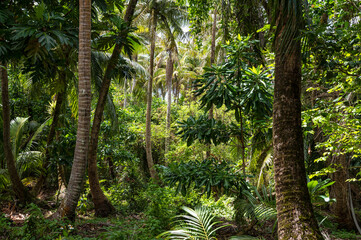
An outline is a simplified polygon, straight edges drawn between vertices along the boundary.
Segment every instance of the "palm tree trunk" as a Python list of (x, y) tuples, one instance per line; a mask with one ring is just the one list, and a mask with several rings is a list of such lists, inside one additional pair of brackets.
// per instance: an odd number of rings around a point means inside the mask
[(2, 103), (3, 112), (2, 110), (3, 124), (3, 141), (4, 153), (6, 160), (8, 170), (13, 190), (17, 198), (23, 203), (31, 202), (32, 198), (30, 194), (25, 187), (21, 181), (16, 168), (15, 161), (10, 140), (10, 107), (9, 100), (8, 83), (7, 66), (5, 62), (0, 62), (1, 89)]
[[(214, 63), (215, 61), (215, 52), (216, 34), (217, 14), (217, 8), (215, 7), (214, 11), (214, 15), (212, 29), (212, 34), (211, 51), (210, 63), (211, 67)], [(209, 158), (211, 153), (211, 145), (209, 144), (207, 145), (206, 158)], [(208, 113), (208, 117), (209, 119), (213, 119), (213, 107), (212, 105)]]
[(173, 69), (173, 65), (172, 52), (173, 51), (169, 50), (169, 55), (166, 66), (166, 78), (168, 94), (167, 104), (167, 108), (166, 127), (167, 135), (165, 141), (165, 163), (167, 166), (167, 160), (168, 160), (167, 156), (168, 150), (169, 152), (170, 136), (170, 131), (171, 111), (172, 91), (172, 83)]
[[(104, 75), (94, 116), (93, 124), (91, 134), (88, 156), (88, 169), (89, 183), (93, 201), (95, 209), (95, 215), (101, 217), (105, 217), (115, 212), (114, 208), (110, 202), (106, 197), (103, 192), (100, 186), (97, 168), (97, 152), (99, 135), (100, 131), (100, 127), (102, 120), (103, 114), (110, 85), (111, 81), (111, 74), (115, 68), (117, 64), (121, 52), (122, 46), (118, 44), (116, 44), (113, 50), (113, 52), (110, 58)], [(130, 23), (134, 13), (136, 5), (138, 0), (131, 0), (128, 5), (124, 19), (124, 21)]]
[(75, 211), (81, 193), (83, 189), (84, 177), (86, 168), (90, 128), (91, 102), (91, 0), (79, 0), (79, 47), (78, 72), (79, 76), (78, 119), (77, 137), (71, 174), (66, 194), (64, 199), (56, 214), (62, 217), (66, 217), (72, 220), (75, 220)]
[(290, 17), (286, 11), (283, 16), (281, 10), (277, 28), (280, 29), (275, 42), (276, 52), (274, 98), (273, 121), (273, 137), (274, 159), (275, 184), (277, 208), (278, 230), (278, 237), (280, 240), (301, 239), (323, 239), (319, 229), (318, 224), (315, 218), (306, 182), (306, 174), (304, 162), (303, 139), (301, 124), (301, 53), (300, 40), (296, 39), (299, 30), (295, 29), (296, 32), (295, 37), (290, 39), (290, 47), (285, 50), (284, 32), (288, 21)]
[(157, 174), (154, 168), (154, 164), (152, 156), (151, 141), (151, 115), (152, 93), (152, 89), (154, 69), (155, 46), (156, 31), (157, 23), (157, 16), (156, 11), (153, 7), (152, 11), (151, 26), (151, 36), (150, 59), (150, 65), (149, 69), (150, 77), (148, 82), (147, 95), (147, 100), (146, 123), (146, 131), (145, 136), (146, 148), (146, 152), (147, 162), (150, 173), (152, 179), (157, 180), (158, 178)]

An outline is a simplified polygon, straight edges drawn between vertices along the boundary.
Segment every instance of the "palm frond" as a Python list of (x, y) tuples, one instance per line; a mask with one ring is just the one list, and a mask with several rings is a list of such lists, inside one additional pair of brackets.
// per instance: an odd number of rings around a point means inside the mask
[(51, 119), (47, 119), (45, 122), (38, 127), (31, 138), (27, 144), (25, 148), (25, 151), (30, 151), (30, 150), (33, 146), (35, 142), (34, 141), (38, 138), (40, 134), (43, 130), (45, 126), (49, 124), (49, 120)]
[(13, 154), (15, 159), (16, 159), (20, 150), (21, 142), (21, 141), (23, 138), (24, 127), (29, 118), (30, 117), (25, 118), (21, 117), (18, 117), (11, 121), (10, 126), (10, 134), (12, 142), (13, 142), (12, 147)]
[(42, 163), (43, 153), (39, 151), (26, 151), (28, 152), (23, 152), (19, 153), (19, 155), (16, 160), (17, 169), (21, 178), (25, 178), (26, 176), (33, 175), (39, 176), (41, 173), (41, 167)]
[(176, 216), (180, 219), (177, 221), (179, 225), (177, 226), (175, 230), (171, 230), (163, 233), (157, 237), (165, 237), (165, 239), (177, 239), (192, 240), (190, 239), (199, 240), (206, 240), (215, 239), (215, 234), (218, 229), (228, 226), (227, 225), (223, 225), (219, 227), (215, 226), (220, 222), (214, 222), (214, 217), (211, 213), (210, 210), (204, 207), (195, 208), (194, 210), (190, 208), (186, 207), (181, 208), (188, 214)]
[(8, 174), (8, 170), (6, 169), (0, 169), (0, 191), (2, 190), (9, 189), (10, 183), (10, 179)]

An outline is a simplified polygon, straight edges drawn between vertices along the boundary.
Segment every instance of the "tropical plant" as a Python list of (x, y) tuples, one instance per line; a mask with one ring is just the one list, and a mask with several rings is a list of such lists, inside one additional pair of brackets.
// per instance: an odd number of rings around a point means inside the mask
[(176, 217), (180, 219), (176, 221), (178, 224), (175, 228), (175, 230), (171, 230), (163, 233), (158, 236), (159, 239), (161, 237), (167, 240), (173, 239), (177, 239), (192, 240), (190, 239), (199, 240), (216, 240), (216, 231), (228, 225), (222, 225), (218, 227), (216, 226), (221, 222), (214, 222), (214, 217), (208, 209), (204, 207), (200, 207), (193, 209), (186, 207), (181, 208), (188, 214), (184, 215), (180, 215)]
[[(45, 126), (49, 124), (49, 119), (40, 125), (35, 122), (28, 122), (28, 118), (24, 118), (18, 117), (11, 121), (10, 130), (11, 137), (12, 143), (12, 149), (14, 157), (16, 162), (16, 166), (19, 173), (20, 178), (32, 176), (32, 177), (39, 176), (43, 170), (41, 165), (43, 157), (43, 151), (35, 151), (34, 147), (41, 144), (36, 142)], [(24, 138), (29, 135), (30, 132), (30, 136), (28, 140)], [(29, 131), (34, 130), (31, 132)]]
[(244, 190), (248, 188), (242, 176), (233, 170), (234, 168), (230, 164), (225, 161), (218, 160), (213, 158), (208, 158), (201, 162), (195, 161), (176, 163), (170, 164), (169, 167), (164, 167), (164, 180), (171, 186), (177, 185), (177, 193), (181, 193), (185, 196), (192, 186), (196, 189), (203, 190), (209, 198), (212, 192), (219, 194), (232, 194), (236, 193), (240, 194)]

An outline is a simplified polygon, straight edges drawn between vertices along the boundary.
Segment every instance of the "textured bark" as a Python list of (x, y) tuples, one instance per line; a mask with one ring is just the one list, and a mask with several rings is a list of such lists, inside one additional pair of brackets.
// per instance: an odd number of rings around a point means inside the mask
[(7, 167), (9, 174), (13, 190), (17, 198), (23, 203), (32, 202), (32, 197), (23, 184), (18, 174), (16, 167), (10, 139), (10, 106), (9, 101), (8, 82), (8, 78), (6, 66), (6, 63), (0, 61), (1, 90), (2, 102), (3, 113), (2, 111), (3, 123), (3, 142), (4, 154), (6, 159)]
[(173, 51), (169, 50), (169, 54), (166, 66), (166, 79), (168, 95), (167, 104), (167, 108), (166, 125), (167, 135), (165, 141), (165, 164), (167, 164), (167, 160), (168, 160), (167, 156), (168, 150), (169, 152), (170, 136), (170, 128), (171, 114), (172, 86), (173, 67), (173, 63), (172, 52)]
[[(94, 115), (93, 125), (92, 128), (89, 148), (88, 159), (88, 169), (89, 183), (92, 196), (92, 200), (94, 204), (95, 210), (95, 215), (101, 217), (105, 217), (111, 214), (115, 213), (115, 209), (107, 198), (104, 194), (100, 186), (97, 168), (97, 152), (99, 135), (100, 131), (100, 127), (102, 120), (107, 97), (111, 81), (111, 76), (116, 66), (120, 56), (122, 45), (116, 44), (113, 50), (113, 52), (110, 58), (103, 78), (98, 100)], [(137, 2), (137, 0), (131, 0), (128, 5), (124, 19), (125, 22), (130, 22), (133, 16)]]
[(350, 208), (349, 189), (348, 184), (350, 184), (345, 181), (349, 178), (348, 175), (348, 163), (346, 155), (341, 155), (339, 156), (333, 156), (332, 159), (331, 164), (337, 164), (338, 167), (336, 172), (331, 175), (331, 179), (336, 182), (330, 187), (330, 197), (336, 199), (336, 202), (331, 204), (331, 209), (332, 213), (336, 216), (336, 220), (340, 228), (349, 229), (349, 230), (356, 229), (352, 217)]
[(78, 121), (77, 136), (73, 163), (68, 186), (65, 197), (56, 215), (74, 220), (75, 218), (75, 212), (80, 195), (83, 189), (84, 178), (86, 167), (89, 141), (90, 125), (91, 103), (91, 0), (79, 0), (79, 41), (78, 68), (79, 80), (78, 87), (79, 91), (78, 104)]
[(152, 179), (157, 180), (158, 180), (158, 177), (155, 169), (154, 168), (154, 164), (152, 156), (151, 141), (151, 115), (152, 93), (152, 89), (154, 69), (155, 46), (156, 31), (157, 23), (157, 14), (155, 9), (152, 9), (152, 14), (150, 30), (151, 30), (151, 35), (150, 58), (150, 64), (149, 71), (150, 75), (148, 83), (147, 92), (147, 100), (146, 123), (146, 131), (145, 135), (146, 149), (146, 154), (147, 162), (150, 173)]
[(323, 239), (314, 216), (306, 181), (306, 175), (304, 162), (303, 139), (301, 124), (301, 103), (300, 99), (301, 91), (301, 49), (299, 40), (290, 39), (290, 47), (285, 54), (284, 45), (286, 43), (281, 39), (289, 16), (285, 15), (281, 12), (277, 26), (280, 31), (276, 38), (275, 44), (276, 48), (275, 82), (274, 91), (273, 131), (274, 165), (278, 228), (278, 239), (283, 240), (300, 239), (298, 240), (313, 239)]

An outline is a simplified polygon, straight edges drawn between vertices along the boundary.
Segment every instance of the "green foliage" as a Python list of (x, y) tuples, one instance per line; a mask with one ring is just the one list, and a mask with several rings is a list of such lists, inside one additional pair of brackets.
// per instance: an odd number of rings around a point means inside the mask
[(224, 161), (220, 161), (213, 158), (209, 159), (206, 159), (201, 162), (195, 161), (176, 163), (169, 164), (169, 168), (164, 167), (163, 170), (164, 180), (171, 186), (177, 185), (177, 193), (181, 192), (185, 196), (191, 189), (191, 187), (195, 189), (202, 190), (209, 197), (213, 190), (220, 194), (234, 192), (239, 193), (248, 187), (241, 175), (235, 171), (232, 165)]
[(112, 14), (106, 14), (103, 20), (108, 20), (112, 26), (106, 26), (107, 33), (99, 36), (95, 41), (95, 45), (97, 49), (104, 50), (108, 50), (112, 48), (116, 44), (121, 45), (125, 48), (123, 50), (126, 55), (130, 56), (134, 50), (134, 45), (140, 44), (139, 39), (133, 33), (136, 29), (123, 20), (123, 18), (118, 15)]
[(214, 218), (208, 209), (204, 207), (200, 207), (193, 209), (186, 207), (181, 208), (188, 214), (184, 215), (180, 215), (176, 217), (180, 219), (176, 222), (179, 224), (175, 228), (175, 230), (171, 230), (163, 233), (158, 236), (167, 239), (183, 239), (208, 240), (212, 240), (212, 239), (216, 240), (215, 235), (216, 231), (227, 226), (225, 225), (218, 227), (215, 225), (221, 222), (214, 222)]
[(311, 201), (314, 205), (318, 206), (323, 204), (327, 204), (331, 202), (335, 201), (335, 199), (332, 199), (328, 196), (327, 191), (327, 187), (328, 187), (335, 183), (335, 181), (331, 181), (330, 179), (328, 179), (321, 181), (313, 180), (308, 182), (307, 185), (310, 194), (311, 200)]
[(202, 143), (212, 143), (212, 141), (215, 146), (221, 143), (227, 143), (230, 137), (229, 132), (225, 124), (220, 121), (213, 119), (208, 119), (208, 116), (202, 115), (197, 119), (195, 119), (191, 116), (186, 120), (178, 122), (177, 128), (180, 129), (176, 134), (181, 136), (182, 140), (187, 142), (188, 146), (192, 145), (193, 142), (198, 139)]
[(114, 223), (114, 225), (116, 226), (107, 228), (107, 232), (106, 232), (102, 234), (101, 235), (100, 239), (113, 240), (139, 240), (148, 239), (150, 240), (155, 239), (145, 226), (147, 222), (143, 219), (141, 220), (129, 218), (124, 220), (119, 220)]
[(255, 219), (263, 222), (267, 220), (271, 220), (275, 221), (277, 216), (276, 205), (275, 197), (272, 194), (272, 188), (267, 189), (263, 184), (260, 191), (256, 188), (251, 186), (249, 190), (243, 190), (243, 194), (246, 198), (238, 198), (235, 203), (236, 209), (236, 219), (240, 220), (244, 218), (249, 219)]
[(63, 221), (49, 220), (45, 219), (39, 207), (34, 204), (30, 204), (27, 211), (30, 216), (25, 220), (24, 225), (20, 227), (19, 231), (12, 231), (11, 235), (11, 239), (35, 240), (36, 239), (47, 240), (59, 238), (63, 237), (68, 237), (75, 228), (69, 223)]
[(0, 213), (0, 235), (5, 238), (10, 238), (12, 230), (13, 230), (11, 226), (11, 221), (2, 213)]

